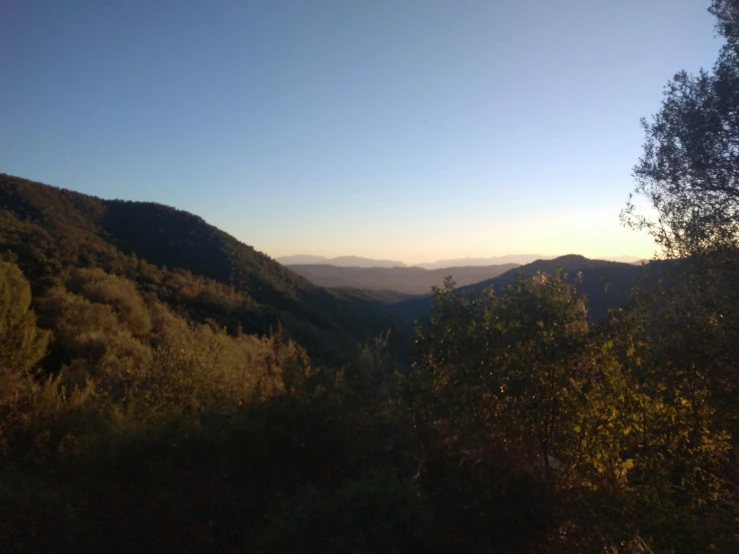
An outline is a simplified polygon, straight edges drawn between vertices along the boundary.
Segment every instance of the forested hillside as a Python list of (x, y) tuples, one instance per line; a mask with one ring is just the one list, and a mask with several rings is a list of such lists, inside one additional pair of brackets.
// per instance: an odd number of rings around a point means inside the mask
[(246, 332), (265, 334), (281, 325), (286, 336), (295, 338), (320, 359), (336, 362), (351, 359), (356, 344), (392, 328), (401, 336), (404, 332), (377, 302), (320, 288), (253, 249), (191, 214), (157, 204), (104, 200), (6, 175), (0, 173), (0, 252), (8, 253), (24, 272), (38, 295), (64, 280), (73, 267), (99, 267), (110, 273), (130, 279), (188, 318), (201, 322), (210, 318), (234, 331), (237, 327)]

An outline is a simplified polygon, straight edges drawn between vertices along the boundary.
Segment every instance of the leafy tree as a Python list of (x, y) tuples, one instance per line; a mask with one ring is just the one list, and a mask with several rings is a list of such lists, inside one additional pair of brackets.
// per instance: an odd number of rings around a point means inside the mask
[(695, 76), (684, 71), (677, 73), (666, 87), (661, 110), (650, 121), (642, 120), (646, 136), (643, 155), (634, 170), (637, 185), (634, 193), (646, 199), (649, 208), (656, 212), (656, 217), (642, 211), (630, 200), (621, 218), (629, 226), (648, 231), (670, 257), (718, 255), (735, 251), (739, 244), (739, 94), (739, 8), (736, 0), (713, 0), (711, 10), (718, 18), (717, 31), (727, 40), (711, 72), (702, 70)]
[[(572, 536), (596, 516), (593, 509), (581, 510), (574, 508), (597, 493), (599, 505), (614, 503), (608, 496), (627, 489), (629, 472), (634, 468), (631, 435), (636, 413), (627, 411), (634, 396), (630, 378), (619, 361), (612, 338), (588, 327), (585, 303), (575, 292), (560, 270), (551, 275), (540, 274), (531, 279), (520, 277), (498, 296), (491, 290), (469, 302), (454, 293), (451, 281), (444, 289), (436, 289), (432, 317), (418, 328), (418, 357), (407, 387), (411, 416), (420, 432), (421, 466), (429, 465), (426, 476), (430, 488), (451, 487), (443, 500), (461, 511), (464, 524), (451, 513), (445, 514), (469, 534), (485, 536), (485, 521), (500, 517), (503, 509), (532, 521), (532, 527), (550, 538), (561, 532)], [(598, 533), (588, 532), (604, 546), (613, 535), (601, 526)], [(512, 529), (498, 529), (496, 536), (512, 539)], [(453, 469), (440, 469), (444, 459), (454, 459)], [(555, 512), (547, 512), (557, 497), (559, 505)], [(475, 506), (471, 512), (457, 504)], [(536, 517), (528, 510), (538, 510)]]
[[(694, 303), (696, 296), (675, 294), (670, 287), (635, 298), (627, 309), (615, 312), (605, 326), (589, 327), (585, 304), (560, 272), (517, 281), (498, 296), (492, 290), (470, 302), (455, 294), (451, 284), (436, 291), (432, 318), (419, 327), (416, 372), (408, 377), (411, 416), (419, 432), (421, 472), (439, 497), (465, 515), (459, 521), (452, 510), (444, 515), (454, 521), (454, 528), (472, 536), (485, 536), (484, 521), (500, 517), (498, 501), (506, 499), (505, 508), (527, 519), (526, 506), (540, 505), (539, 522), (534, 524), (550, 547), (562, 540), (563, 551), (591, 551), (643, 540), (666, 551), (687, 552), (729, 548), (733, 541), (728, 521), (733, 518), (729, 431), (733, 412), (716, 398), (710, 359), (720, 351), (721, 341), (714, 338), (716, 320)], [(499, 529), (494, 536), (507, 536)]]
[[(552, 478), (555, 463), (563, 467), (575, 462), (587, 435), (591, 441), (605, 436), (588, 427), (609, 414), (612, 408), (594, 405), (595, 398), (607, 403), (609, 396), (598, 393), (603, 386), (616, 386), (610, 380), (609, 371), (619, 371), (601, 355), (607, 348), (599, 349), (590, 344), (585, 306), (559, 272), (550, 276), (540, 275), (531, 280), (520, 278), (499, 297), (491, 290), (480, 299), (467, 303), (452, 292), (451, 288), (436, 291), (433, 319), (419, 329), (419, 359), (415, 368), (425, 378), (438, 406), (435, 417), (442, 415), (449, 432), (465, 436), (483, 431), (493, 434), (505, 449), (513, 452), (531, 468), (543, 467)], [(583, 421), (585, 411), (591, 411), (591, 419)], [(592, 443), (587, 449), (594, 454), (596, 446)]]
[(0, 261), (0, 457), (7, 452), (12, 435), (23, 422), (29, 392), (34, 388), (29, 373), (46, 353), (48, 338), (48, 333), (37, 328), (35, 315), (30, 309), (31, 299), (30, 286), (17, 266), (13, 263)]
[(649, 232), (667, 257), (679, 259), (659, 281), (633, 298), (637, 304), (610, 322), (621, 327), (616, 336), (631, 338), (625, 363), (635, 380), (635, 412), (643, 411), (643, 422), (634, 427), (643, 431), (643, 438), (633, 449), (636, 464), (632, 481), (636, 495), (635, 508), (665, 550), (735, 550), (737, 546), (728, 522), (736, 520), (739, 482), (734, 466), (739, 446), (739, 411), (736, 406), (739, 346), (739, 139), (739, 3), (735, 0), (713, 0), (709, 10), (717, 18), (716, 31), (726, 40), (712, 69), (693, 76), (681, 71), (667, 84), (661, 109), (650, 121), (642, 120), (646, 136), (643, 155), (634, 170), (637, 185), (634, 193), (643, 198), (654, 215), (639, 210), (630, 198), (621, 219), (631, 227)]
[(36, 327), (36, 317), (30, 309), (31, 301), (31, 294), (30, 287), (20, 270), (15, 264), (0, 261), (0, 343), (2, 347), (0, 355), (0, 378), (4, 380), (14, 376), (19, 376), (24, 374), (36, 365), (45, 354), (48, 340), (48, 333), (40, 330)]
[(736, 547), (730, 520), (736, 516), (731, 481), (731, 422), (716, 394), (716, 387), (711, 378), (713, 360), (723, 347), (714, 322), (696, 301), (697, 296), (685, 293), (685, 282), (677, 291), (672, 281), (634, 292), (628, 307), (615, 313), (602, 332), (613, 344), (613, 350), (629, 383), (628, 394), (620, 415), (626, 422), (627, 436), (623, 442), (624, 451), (633, 461), (626, 488), (620, 495), (617, 505), (621, 519), (646, 537), (652, 537), (653, 546), (665, 551), (684, 552), (712, 550), (733, 551)]
[(709, 10), (718, 20), (716, 27), (719, 32), (726, 40), (728, 49), (735, 49), (739, 43), (739, 2), (736, 0), (713, 0)]

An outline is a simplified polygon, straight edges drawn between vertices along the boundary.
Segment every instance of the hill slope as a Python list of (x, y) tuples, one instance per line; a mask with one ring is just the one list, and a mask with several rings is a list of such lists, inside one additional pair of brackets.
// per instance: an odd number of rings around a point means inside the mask
[(316, 285), (327, 287), (351, 287), (370, 290), (393, 291), (408, 294), (428, 294), (433, 286), (441, 286), (448, 275), (453, 275), (459, 285), (466, 285), (495, 277), (515, 268), (518, 264), (510, 264), (476, 267), (453, 267), (434, 270), (429, 270), (417, 267), (370, 268), (356, 267), (342, 267), (323, 264), (319, 265), (293, 265), (287, 266)]
[[(575, 284), (577, 291), (588, 298), (588, 311), (591, 319), (598, 320), (606, 316), (610, 308), (618, 307), (626, 300), (628, 292), (634, 282), (642, 273), (642, 268), (633, 264), (600, 260), (593, 260), (577, 255), (568, 255), (550, 260), (540, 260), (518, 267), (494, 278), (470, 285), (459, 287), (458, 293), (471, 298), (479, 296), (484, 289), (493, 286), (496, 291), (500, 292), (513, 282), (518, 271), (529, 278), (540, 272), (547, 273), (554, 271), (557, 266), (562, 266), (567, 274), (569, 281)], [(432, 302), (432, 297), (428, 295), (423, 297), (411, 299), (397, 303), (391, 306), (393, 313), (407, 319), (417, 319), (428, 315)], [(580, 273), (581, 282), (575, 283)]]
[(382, 304), (340, 291), (324, 290), (194, 215), (159, 204), (105, 200), (0, 173), (0, 253), (17, 261), (37, 293), (55, 286), (72, 267), (99, 267), (134, 280), (142, 290), (153, 293), (193, 320), (212, 318), (234, 330), (238, 327), (253, 333), (266, 333), (280, 325), (287, 335), (301, 342), (318, 358), (340, 361), (350, 354), (357, 343), (397, 325)]

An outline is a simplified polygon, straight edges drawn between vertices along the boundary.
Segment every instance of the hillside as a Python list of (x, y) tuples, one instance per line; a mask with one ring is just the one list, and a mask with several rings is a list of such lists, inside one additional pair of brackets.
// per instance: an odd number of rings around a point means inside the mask
[(453, 275), (459, 285), (467, 285), (495, 277), (515, 268), (517, 264), (509, 264), (475, 267), (450, 267), (434, 270), (430, 270), (417, 267), (394, 267), (390, 268), (378, 267), (369, 268), (357, 267), (339, 267), (332, 265), (292, 265), (287, 267), (319, 286), (336, 288), (349, 287), (382, 291), (392, 291), (408, 294), (428, 294), (433, 286), (441, 286), (448, 275)]
[[(563, 267), (569, 282), (575, 284), (577, 293), (587, 296), (589, 317), (594, 320), (604, 319), (609, 309), (617, 307), (625, 301), (629, 290), (635, 281), (642, 273), (642, 268), (636, 265), (627, 263), (590, 259), (577, 255), (568, 255), (549, 260), (539, 260), (508, 271), (494, 278), (458, 288), (458, 293), (470, 298), (478, 297), (483, 290), (491, 286), (499, 293), (514, 281), (516, 274), (520, 271), (523, 276), (529, 278), (540, 272), (551, 273), (558, 265)], [(428, 316), (432, 300), (431, 294), (397, 303), (391, 306), (392, 312), (401, 317), (412, 320)], [(581, 282), (576, 282), (580, 273)]]
[(324, 290), (257, 251), (192, 214), (159, 204), (101, 199), (0, 173), (0, 252), (16, 260), (38, 294), (59, 283), (72, 267), (99, 267), (108, 272), (134, 280), (142, 291), (153, 293), (194, 322), (212, 318), (231, 329), (263, 334), (281, 325), (286, 335), (300, 341), (318, 359), (340, 361), (350, 356), (356, 344), (397, 325), (379, 302), (339, 291)]

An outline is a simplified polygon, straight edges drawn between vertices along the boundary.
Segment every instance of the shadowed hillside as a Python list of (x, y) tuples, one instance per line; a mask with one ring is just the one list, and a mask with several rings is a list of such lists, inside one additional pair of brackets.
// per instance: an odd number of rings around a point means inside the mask
[[(551, 273), (558, 266), (563, 266), (568, 282), (573, 283), (578, 294), (585, 295), (588, 300), (588, 313), (590, 318), (594, 320), (604, 319), (609, 309), (620, 306), (626, 299), (635, 279), (642, 274), (642, 268), (633, 264), (600, 260), (593, 260), (577, 255), (569, 255), (549, 260), (539, 260), (508, 271), (494, 278), (458, 288), (457, 293), (467, 298), (476, 298), (486, 289), (492, 286), (498, 293), (514, 282), (516, 274), (520, 272), (525, 278), (530, 278), (539, 273)], [(391, 308), (392, 312), (407, 319), (416, 319), (426, 317), (434, 299), (429, 295), (396, 303)], [(450, 269), (446, 274), (456, 280), (454, 272)]]

